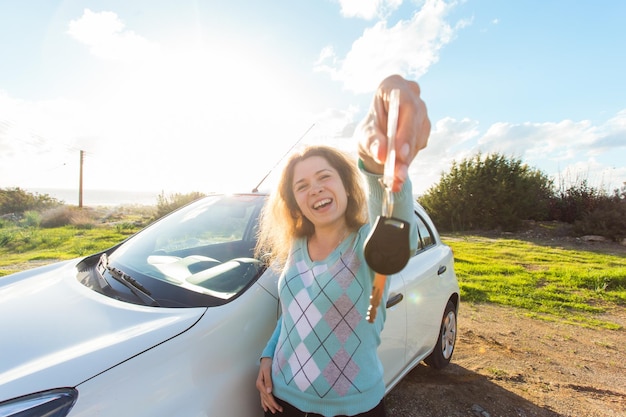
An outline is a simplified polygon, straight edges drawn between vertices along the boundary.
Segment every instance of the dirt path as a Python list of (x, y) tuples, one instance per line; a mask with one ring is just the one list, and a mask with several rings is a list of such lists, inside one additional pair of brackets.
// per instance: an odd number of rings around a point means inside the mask
[(387, 397), (388, 414), (392, 417), (454, 417), (458, 416), (479, 417), (554, 417), (558, 416), (585, 417), (626, 417), (626, 308), (621, 307), (608, 314), (606, 319), (624, 326), (619, 330), (590, 329), (526, 317), (521, 310), (491, 305), (461, 304), (457, 344), (452, 363), (443, 371), (435, 371), (422, 364), (412, 371)]

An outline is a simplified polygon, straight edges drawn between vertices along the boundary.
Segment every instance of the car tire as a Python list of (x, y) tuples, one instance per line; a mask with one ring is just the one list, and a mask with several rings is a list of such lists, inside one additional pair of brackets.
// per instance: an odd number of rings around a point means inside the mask
[(443, 315), (438, 338), (432, 353), (425, 359), (425, 363), (436, 369), (442, 369), (450, 363), (455, 346), (457, 329), (457, 313), (455, 305), (450, 301), (448, 301)]

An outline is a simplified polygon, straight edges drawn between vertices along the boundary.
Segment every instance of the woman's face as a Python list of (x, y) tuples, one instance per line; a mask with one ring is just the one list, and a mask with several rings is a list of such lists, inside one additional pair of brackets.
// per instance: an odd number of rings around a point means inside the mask
[(311, 221), (316, 228), (328, 226), (343, 226), (345, 222), (345, 214), (347, 206), (347, 193), (337, 170), (330, 165), (326, 159), (320, 156), (311, 156), (297, 163), (294, 167), (292, 190), (299, 208), (305, 217)]

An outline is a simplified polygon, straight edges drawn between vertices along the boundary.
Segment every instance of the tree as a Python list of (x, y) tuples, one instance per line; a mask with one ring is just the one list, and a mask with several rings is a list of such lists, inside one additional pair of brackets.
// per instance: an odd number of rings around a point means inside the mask
[(479, 229), (500, 229), (510, 231), (518, 229), (524, 220), (544, 220), (547, 216), (552, 189), (552, 181), (540, 171), (529, 167), (518, 159), (496, 153), (483, 156), (479, 153), (474, 156), (463, 160), (459, 164), (454, 160), (449, 173), (442, 173), (439, 183), (433, 186), (418, 200), (429, 212), (440, 229), (456, 231)]

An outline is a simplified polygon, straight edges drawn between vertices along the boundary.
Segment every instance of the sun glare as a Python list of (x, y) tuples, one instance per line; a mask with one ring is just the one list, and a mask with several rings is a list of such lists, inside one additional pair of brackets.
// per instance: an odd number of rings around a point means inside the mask
[[(117, 65), (108, 78), (99, 84), (83, 98), (91, 104), (93, 122), (100, 126), (98, 140), (107, 145), (96, 147), (91, 175), (106, 177), (106, 187), (138, 187), (151, 190), (167, 189), (174, 191), (209, 191), (231, 187), (254, 186), (311, 120), (291, 94), (287, 85), (272, 68), (272, 63), (263, 61), (257, 53), (226, 44), (197, 46), (187, 42), (160, 48), (160, 53), (140, 62)], [(131, 166), (137, 174), (132, 176), (107, 169), (112, 159), (125, 167)], [(92, 178), (93, 183), (99, 183), (98, 179)]]

